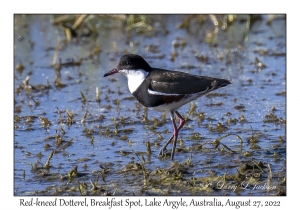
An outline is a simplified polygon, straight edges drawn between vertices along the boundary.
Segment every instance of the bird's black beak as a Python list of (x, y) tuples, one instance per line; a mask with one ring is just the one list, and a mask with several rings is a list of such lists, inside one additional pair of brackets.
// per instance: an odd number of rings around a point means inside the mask
[(119, 70), (115, 69), (110, 70), (109, 72), (105, 73), (103, 77), (105, 77), (119, 72)]

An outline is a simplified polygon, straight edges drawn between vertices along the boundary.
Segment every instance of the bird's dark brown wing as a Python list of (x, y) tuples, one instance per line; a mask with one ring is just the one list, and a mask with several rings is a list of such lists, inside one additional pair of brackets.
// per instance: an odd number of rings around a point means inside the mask
[(150, 74), (152, 74), (152, 79), (150, 84), (149, 89), (154, 91), (169, 94), (191, 94), (208, 90), (215, 86), (214, 89), (231, 84), (228, 80), (209, 77), (192, 75), (182, 72), (174, 71), (170, 71), (158, 69), (153, 69)]

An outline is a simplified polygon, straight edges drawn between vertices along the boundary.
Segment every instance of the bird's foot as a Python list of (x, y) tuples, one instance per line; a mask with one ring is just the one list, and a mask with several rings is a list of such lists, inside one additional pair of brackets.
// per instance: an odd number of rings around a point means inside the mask
[(157, 157), (163, 157), (165, 153), (164, 154), (164, 150), (166, 149), (162, 148), (159, 153)]

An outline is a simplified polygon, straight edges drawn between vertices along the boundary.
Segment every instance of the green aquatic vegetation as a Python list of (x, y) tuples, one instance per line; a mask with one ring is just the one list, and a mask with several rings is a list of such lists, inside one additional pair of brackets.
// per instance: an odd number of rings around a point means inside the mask
[(57, 89), (59, 90), (67, 86), (67, 85), (62, 83), (61, 78), (57, 75), (56, 75), (54, 80), (54, 84)]
[[(160, 44), (165, 24), (159, 16), (145, 15), (146, 21), (153, 29), (148, 35), (155, 34), (154, 38), (157, 43), (143, 45), (135, 39), (136, 29), (141, 30), (140, 25), (129, 30), (130, 36), (124, 45), (117, 40), (111, 40), (111, 49), (106, 50), (101, 46), (103, 35), (94, 37), (99, 31), (110, 30), (126, 31), (126, 21), (129, 15), (66, 15), (52, 27), (43, 27), (43, 33), (53, 28), (63, 33), (58, 42), (56, 35), (39, 54), (44, 58), (39, 60), (34, 57), (29, 60), (21, 57), (20, 45), (25, 45), (29, 51), (35, 42), (34, 51), (42, 48), (35, 39), (16, 43), (14, 114), (15, 138), (14, 147), (16, 156), (15, 167), (15, 195), (53, 195), (57, 196), (84, 195), (102, 196), (115, 195), (119, 196), (188, 195), (208, 195), (245, 196), (251, 192), (246, 190), (233, 190), (219, 189), (218, 181), (228, 185), (239, 185), (244, 181), (249, 181), (251, 187), (257, 182), (276, 184), (277, 190), (263, 191), (251, 191), (257, 195), (285, 195), (286, 180), (285, 167), (286, 126), (284, 99), (286, 91), (282, 85), (286, 75), (282, 74), (282, 68), (270, 69), (269, 61), (283, 60), (285, 55), (283, 38), (271, 34), (267, 39), (278, 42), (279, 53), (262, 41), (251, 44), (255, 52), (249, 55), (260, 60), (249, 64), (246, 58), (247, 47), (242, 44), (247, 33), (265, 33), (251, 28), (255, 20), (251, 18), (241, 18), (237, 15), (193, 15), (180, 32), (185, 33), (188, 27), (190, 36), (197, 34), (197, 40), (187, 39), (185, 35), (175, 38), (169, 51)], [(208, 94), (197, 102), (197, 107), (193, 108), (193, 103), (185, 107), (187, 117), (189, 121), (183, 129), (176, 149), (179, 155), (175, 166), (169, 161), (170, 151), (161, 158), (156, 158), (162, 139), (170, 134), (169, 116), (167, 112), (155, 113), (150, 110), (146, 113), (117, 78), (110, 79), (107, 83), (101, 80), (102, 71), (116, 62), (117, 56), (131, 51), (145, 52), (153, 67), (162, 67), (207, 76), (219, 74), (229, 78), (238, 73), (238, 78), (245, 78), (244, 84), (236, 83), (236, 79), (232, 78), (232, 84), (242, 88), (236, 88)], [(274, 97), (280, 102), (267, 113), (258, 109), (259, 115), (253, 112), (253, 108), (260, 106), (262, 102), (271, 102)], [(21, 29), (23, 33), (35, 26), (28, 24), (25, 15), (17, 22), (16, 32)], [(249, 90), (261, 89), (270, 96), (263, 100), (259, 94), (254, 102)], [(230, 36), (227, 44), (221, 43), (221, 39), (227, 37), (238, 28), (244, 32), (243, 37), (235, 38)], [(228, 129), (221, 134), (209, 132), (208, 123), (212, 129), (216, 129), (218, 121)], [(69, 178), (68, 173), (77, 162), (84, 170), (83, 174), (78, 171)], [(24, 189), (30, 182), (43, 183), (38, 189), (32, 188)], [(256, 164), (250, 161), (248, 169), (240, 169), (246, 160), (257, 159)], [(129, 161), (136, 162), (126, 171), (119, 173)], [(197, 50), (198, 40), (201, 46), (209, 43), (209, 49)], [(268, 21), (273, 26), (280, 24), (275, 16)], [(175, 65), (167, 67), (163, 60), (173, 59)], [(52, 151), (55, 155), (45, 168), (48, 154)], [(24, 169), (18, 164), (28, 162), (31, 170)], [(82, 154), (91, 154), (86, 157), (79, 157), (78, 148), (85, 150)], [(246, 123), (251, 123), (255, 131), (245, 128)], [(259, 145), (262, 149), (251, 150), (250, 146)], [(135, 152), (139, 159), (127, 148), (142, 150)], [(50, 21), (48, 17), (43, 16), (37, 21)], [(82, 103), (83, 96), (77, 97), (81, 89), (86, 103)], [(39, 116), (45, 117), (50, 124), (45, 121), (37, 120)], [(56, 53), (55, 63), (51, 66), (53, 53)], [(262, 28), (266, 23), (265, 17), (259, 24)], [(263, 166), (259, 164), (260, 156), (264, 157)], [(100, 165), (98, 174), (91, 172)], [(179, 19), (186, 20), (189, 15), (182, 15)], [(43, 79), (47, 79), (45, 84), (36, 84)], [(135, 23), (139, 22), (139, 17), (135, 16)], [(102, 97), (102, 91), (110, 90)], [(181, 141), (190, 137), (195, 140)], [(274, 88), (280, 88), (272, 92), (267, 92)], [(260, 71), (264, 64), (267, 67)], [(233, 138), (234, 133), (240, 135)], [(76, 22), (76, 28), (71, 29)], [(218, 137), (219, 141), (212, 143)], [(246, 77), (242, 74), (249, 72)], [(54, 46), (59, 42), (59, 47)], [(118, 20), (117, 24), (112, 20)], [(256, 80), (258, 73), (260, 78)]]
[(228, 118), (227, 123), (229, 125), (232, 123), (236, 124), (238, 121), (238, 119), (234, 118)]
[(119, 124), (115, 124), (114, 126), (115, 128), (114, 132), (117, 136), (119, 134), (118, 125)]
[(208, 142), (207, 141), (205, 142), (204, 143), (199, 145), (193, 146), (193, 150), (202, 150), (203, 146), (207, 144)]
[(77, 177), (78, 174), (77, 169), (78, 171), (78, 166), (76, 166), (68, 172), (68, 177), (71, 178)]
[(75, 120), (73, 120), (74, 116), (72, 112), (69, 110), (66, 111), (66, 112), (68, 116), (67, 121), (67, 123), (69, 126), (73, 124), (74, 122), (75, 124)]
[[(177, 24), (177, 28), (184, 28), (188, 29), (190, 27), (190, 23), (192, 20), (193, 19), (198, 16), (196, 15), (188, 15), (183, 22), (181, 22), (178, 26)], [(202, 16), (199, 16), (200, 19), (198, 20), (200, 20)]]
[(234, 134), (227, 134), (223, 136), (218, 138), (211, 142), (211, 144), (215, 145), (215, 148), (217, 148), (221, 145), (231, 153), (233, 153), (236, 151), (231, 150), (228, 146), (222, 143), (221, 144), (221, 140), (229, 136), (234, 135), (239, 139), (241, 144), (243, 143), (243, 142), (242, 138), (238, 135)]
[(266, 123), (275, 123), (275, 124), (279, 123), (280, 120), (279, 119), (274, 113), (269, 113), (271, 114), (266, 114), (264, 117), (264, 118), (263, 122)]
[(45, 145), (44, 143), (44, 149), (47, 150), (51, 148), (50, 144), (46, 143)]
[(61, 148), (65, 150), (66, 148), (72, 145), (74, 138), (71, 138), (70, 140), (63, 145), (62, 146)]
[(94, 145), (94, 136), (91, 136), (91, 140), (90, 141), (91, 145), (95, 146)]
[(65, 135), (66, 133), (64, 129), (63, 130), (62, 126), (60, 126), (60, 131), (62, 135)]
[(126, 128), (124, 129), (119, 129), (119, 131), (120, 133), (129, 134), (133, 132), (134, 128)]
[(216, 127), (210, 127), (210, 129), (209, 130), (213, 132), (223, 133), (223, 132), (228, 130), (228, 128), (219, 122), (218, 123)]
[(148, 23), (147, 19), (147, 15), (129, 15), (127, 18), (127, 24), (126, 31), (131, 31), (132, 29), (136, 29), (137, 32), (143, 32), (147, 33), (152, 31), (152, 26)]
[(60, 118), (59, 123), (63, 123), (63, 119), (61, 114), (62, 112), (57, 108), (59, 107), (54, 107), (56, 108)]
[(86, 102), (86, 98), (84, 94), (83, 95), (82, 91), (80, 91), (81, 99), (84, 104)]
[(125, 136), (120, 137), (120, 140), (128, 140), (128, 136), (127, 135), (123, 135)]
[(40, 115), (39, 119), (42, 125), (42, 127), (49, 128), (51, 124), (49, 120), (45, 117), (41, 117)]
[(242, 123), (247, 122), (246, 117), (245, 119), (244, 115), (241, 115), (240, 118), (239, 122), (240, 121)]
[(237, 111), (238, 110), (244, 111), (245, 110), (245, 106), (243, 105), (238, 105), (234, 107)]
[(87, 115), (88, 112), (86, 112), (82, 118), (81, 121), (81, 123), (85, 123), (85, 122)]
[(97, 87), (96, 88), (96, 102), (100, 103), (98, 102), (100, 102), (100, 97), (102, 93), (103, 92), (98, 90), (100, 89)]
[(19, 61), (19, 62), (16, 66), (16, 70), (21, 74), (25, 68), (21, 61)]
[(256, 57), (255, 60), (255, 62), (254, 62), (256, 65), (259, 71), (260, 70), (268, 67), (264, 64)]
[(277, 96), (286, 96), (286, 92), (287, 91), (283, 90), (281, 92), (274, 94)]
[(253, 155), (249, 152), (247, 151), (242, 154), (246, 157), (249, 157)]
[(100, 187), (96, 185), (98, 184), (95, 182), (95, 183), (91, 181), (90, 180), (91, 186), (91, 191), (96, 191), (100, 189), (101, 191), (101, 185)]
[(158, 139), (159, 140), (163, 140), (164, 139), (162, 135), (159, 133), (157, 133)]
[(174, 47), (173, 45), (170, 59), (173, 63), (178, 56), (178, 52), (174, 49)]
[(34, 103), (35, 107), (39, 106), (40, 105), (40, 101), (38, 100), (34, 100), (34, 99), (31, 95), (31, 99)]
[(31, 123), (33, 123), (37, 117), (33, 116), (26, 116), (25, 124), (26, 122), (26, 124)]
[(23, 80), (22, 84), (23, 82), (23, 86), (24, 90), (28, 92), (29, 94), (32, 90), (32, 86), (29, 84), (30, 76), (28, 76)]
[(41, 152), (40, 152), (35, 155), (40, 158), (44, 156)]
[(147, 141), (146, 144), (147, 150), (147, 154), (151, 155), (152, 151), (151, 150), (151, 145), (149, 141)]
[(198, 122), (199, 125), (202, 121), (203, 123), (203, 121), (205, 118), (205, 116), (203, 112), (198, 112), (196, 115)]
[(50, 162), (53, 156), (54, 152), (55, 151), (52, 151), (49, 156), (44, 166), (44, 168), (48, 169), (49, 167), (50, 169)]
[(56, 146), (59, 147), (63, 142), (63, 141), (62, 137), (58, 134), (56, 134), (55, 139)]
[(82, 183), (78, 181), (79, 187), (78, 188), (81, 195), (87, 195), (87, 193), (88, 185), (84, 182), (82, 182)]
[(88, 166), (86, 163), (83, 165), (83, 169), (86, 170), (87, 170)]
[(90, 138), (93, 134), (94, 130), (93, 128), (89, 129), (90, 128), (84, 128), (84, 130), (82, 131), (86, 136)]
[(147, 107), (143, 107), (144, 113), (142, 122), (146, 123), (146, 122), (150, 121), (148, 119), (148, 108)]
[(188, 119), (190, 115), (194, 115), (195, 113), (195, 111), (197, 107), (195, 102), (191, 102), (193, 103), (190, 103), (190, 107), (188, 112), (185, 118), (185, 120), (189, 120)]
[(200, 133), (196, 132), (197, 133), (192, 133), (189, 137), (188, 135), (188, 139), (195, 140), (201, 140), (201, 136)]
[(81, 162), (85, 162), (90, 160), (90, 158), (80, 158), (76, 160), (76, 162), (81, 163)]

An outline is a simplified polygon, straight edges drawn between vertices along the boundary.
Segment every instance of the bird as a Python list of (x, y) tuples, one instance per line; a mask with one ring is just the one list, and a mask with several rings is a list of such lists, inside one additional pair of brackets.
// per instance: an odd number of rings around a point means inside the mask
[[(121, 73), (127, 77), (129, 90), (136, 100), (146, 107), (153, 110), (162, 112), (169, 111), (171, 120), (174, 129), (173, 134), (160, 150), (158, 157), (163, 156), (167, 147), (173, 140), (173, 144), (171, 152), (171, 160), (173, 160), (179, 131), (185, 125), (185, 120), (177, 110), (182, 106), (214, 90), (232, 84), (229, 80), (203, 76), (194, 75), (178, 71), (156, 68), (152, 68), (145, 60), (142, 56), (135, 54), (125, 54), (120, 59), (117, 67), (104, 74), (104, 78), (117, 73)], [(179, 125), (177, 126), (175, 122), (175, 116), (179, 117)]]

